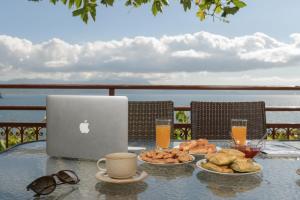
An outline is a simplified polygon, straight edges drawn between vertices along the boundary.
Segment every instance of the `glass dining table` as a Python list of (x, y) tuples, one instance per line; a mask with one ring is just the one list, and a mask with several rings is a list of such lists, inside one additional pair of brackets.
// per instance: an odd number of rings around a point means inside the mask
[[(95, 175), (97, 172), (96, 162), (94, 161), (67, 159), (50, 157), (45, 153), (46, 141), (39, 141), (20, 145), (0, 154), (0, 200), (48, 199), (51, 200), (57, 199), (61, 200), (120, 199), (124, 200), (129, 199), (168, 199), (172, 200), (177, 199), (183, 200), (198, 199), (210, 199), (214, 200), (223, 199), (245, 199), (249, 200), (264, 199), (276, 200), (289, 199), (300, 199), (300, 176), (296, 174), (296, 170), (300, 167), (300, 156), (284, 157), (269, 157), (263, 154), (259, 155), (255, 158), (256, 162), (262, 165), (263, 169), (261, 173), (255, 175), (239, 176), (232, 176), (212, 174), (198, 169), (194, 163), (202, 157), (196, 157), (196, 161), (188, 164), (173, 166), (160, 166), (144, 163), (139, 161), (139, 170), (145, 170), (149, 175), (144, 181), (134, 183), (122, 184), (116, 184), (103, 182), (96, 179)], [(81, 181), (76, 185), (70, 185), (66, 184), (58, 186), (55, 191), (47, 196), (35, 197), (33, 191), (26, 191), (26, 186), (38, 177), (54, 173), (64, 169), (70, 169), (76, 172)], [(149, 149), (153, 148), (153, 142), (149, 141), (129, 141), (129, 146), (134, 147), (129, 150), (138, 153), (142, 147)], [(221, 147), (227, 145), (228, 141), (211, 141)], [(178, 141), (172, 141), (173, 146), (178, 144)], [(292, 143), (299, 147), (300, 142)]]

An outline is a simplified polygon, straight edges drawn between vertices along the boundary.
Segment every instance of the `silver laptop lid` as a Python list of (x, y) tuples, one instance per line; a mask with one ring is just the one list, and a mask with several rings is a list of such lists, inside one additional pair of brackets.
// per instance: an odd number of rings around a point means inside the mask
[(127, 97), (115, 96), (92, 96), (70, 95), (49, 95), (47, 98), (47, 152), (50, 156), (74, 158), (90, 159), (95, 160), (100, 158), (109, 153), (116, 152), (127, 152), (128, 144), (128, 101)]

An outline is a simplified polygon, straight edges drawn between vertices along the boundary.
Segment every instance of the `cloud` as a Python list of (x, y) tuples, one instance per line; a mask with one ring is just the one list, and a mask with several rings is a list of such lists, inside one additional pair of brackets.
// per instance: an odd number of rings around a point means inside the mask
[(87, 42), (79, 44), (71, 44), (60, 39), (54, 38), (48, 41), (35, 44), (28, 40), (4, 35), (0, 35), (0, 78), (3, 80), (29, 78), (47, 78), (61, 80), (84, 79), (84, 80), (108, 77), (112, 78), (139, 77), (143, 79), (160, 80), (167, 76), (174, 74), (212, 72), (212, 73), (227, 72), (242, 72), (248, 70), (282, 68), (300, 65), (300, 33), (291, 34), (291, 43), (279, 41), (265, 34), (261, 33), (231, 38), (206, 32), (199, 32), (192, 34), (187, 34), (172, 36), (162, 36), (161, 38), (145, 37), (124, 38), (120, 40)]
[(178, 51), (176, 51), (171, 54), (172, 57), (183, 58), (189, 58), (187, 59), (194, 58), (206, 58), (210, 56), (210, 54), (203, 52), (198, 52), (192, 49), (188, 50)]

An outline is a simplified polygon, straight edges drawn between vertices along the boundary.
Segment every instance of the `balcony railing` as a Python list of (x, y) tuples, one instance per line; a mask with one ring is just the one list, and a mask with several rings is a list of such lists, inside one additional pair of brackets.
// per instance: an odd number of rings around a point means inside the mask
[[(112, 96), (116, 95), (117, 90), (228, 90), (251, 91), (259, 91), (263, 90), (270, 91), (300, 91), (300, 86), (233, 86), (225, 85), (227, 86), (211, 85), (115, 85), (93, 84), (0, 84), (0, 89), (73, 89), (104, 89), (108, 90), (108, 95)], [(0, 122), (0, 136), (5, 137), (5, 146), (9, 147), (9, 137), (19, 137), (21, 142), (27, 141), (32, 139), (37, 140), (43, 135), (46, 127), (46, 123), (39, 122), (35, 123), (17, 122)], [(267, 130), (270, 136), (274, 139), (280, 134), (285, 134), (286, 140), (290, 139), (290, 136), (300, 133), (300, 124), (288, 123), (267, 123)], [(0, 106), (0, 110), (17, 110), (42, 111), (46, 110), (46, 106), (22, 106), (11, 105), (7, 106)], [(175, 130), (179, 131), (184, 139), (188, 138), (191, 131), (191, 123), (175, 123), (174, 126)], [(300, 107), (296, 107), (266, 107), (266, 112), (300, 112)], [(180, 111), (190, 112), (190, 107), (174, 107), (175, 112)]]

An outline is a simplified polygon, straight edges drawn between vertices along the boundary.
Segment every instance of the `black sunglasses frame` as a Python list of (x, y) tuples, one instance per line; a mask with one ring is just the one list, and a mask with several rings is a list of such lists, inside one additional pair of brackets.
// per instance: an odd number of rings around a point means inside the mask
[[(56, 187), (56, 186), (64, 184), (69, 184), (73, 185), (79, 183), (80, 181), (79, 177), (77, 175), (74, 171), (70, 170), (60, 170), (60, 171), (54, 174), (49, 175), (40, 177), (31, 182), (26, 188), (28, 192), (30, 189), (37, 194), (34, 196), (37, 197), (43, 195), (47, 195), (55, 191)], [(39, 192), (37, 191), (32, 187), (34, 183), (40, 180), (41, 179), (49, 179), (53, 180), (54, 184), (55, 185), (50, 185), (44, 188), (40, 191)], [(63, 179), (63, 178), (58, 175), (61, 173), (63, 173), (68, 174), (64, 172), (69, 172), (73, 174), (76, 178), (76, 180), (67, 181)], [(54, 186), (53, 190), (47, 193), (43, 193), (43, 191), (44, 191), (50, 187), (53, 187)], [(61, 183), (57, 183), (56, 179), (53, 177), (57, 177)]]

